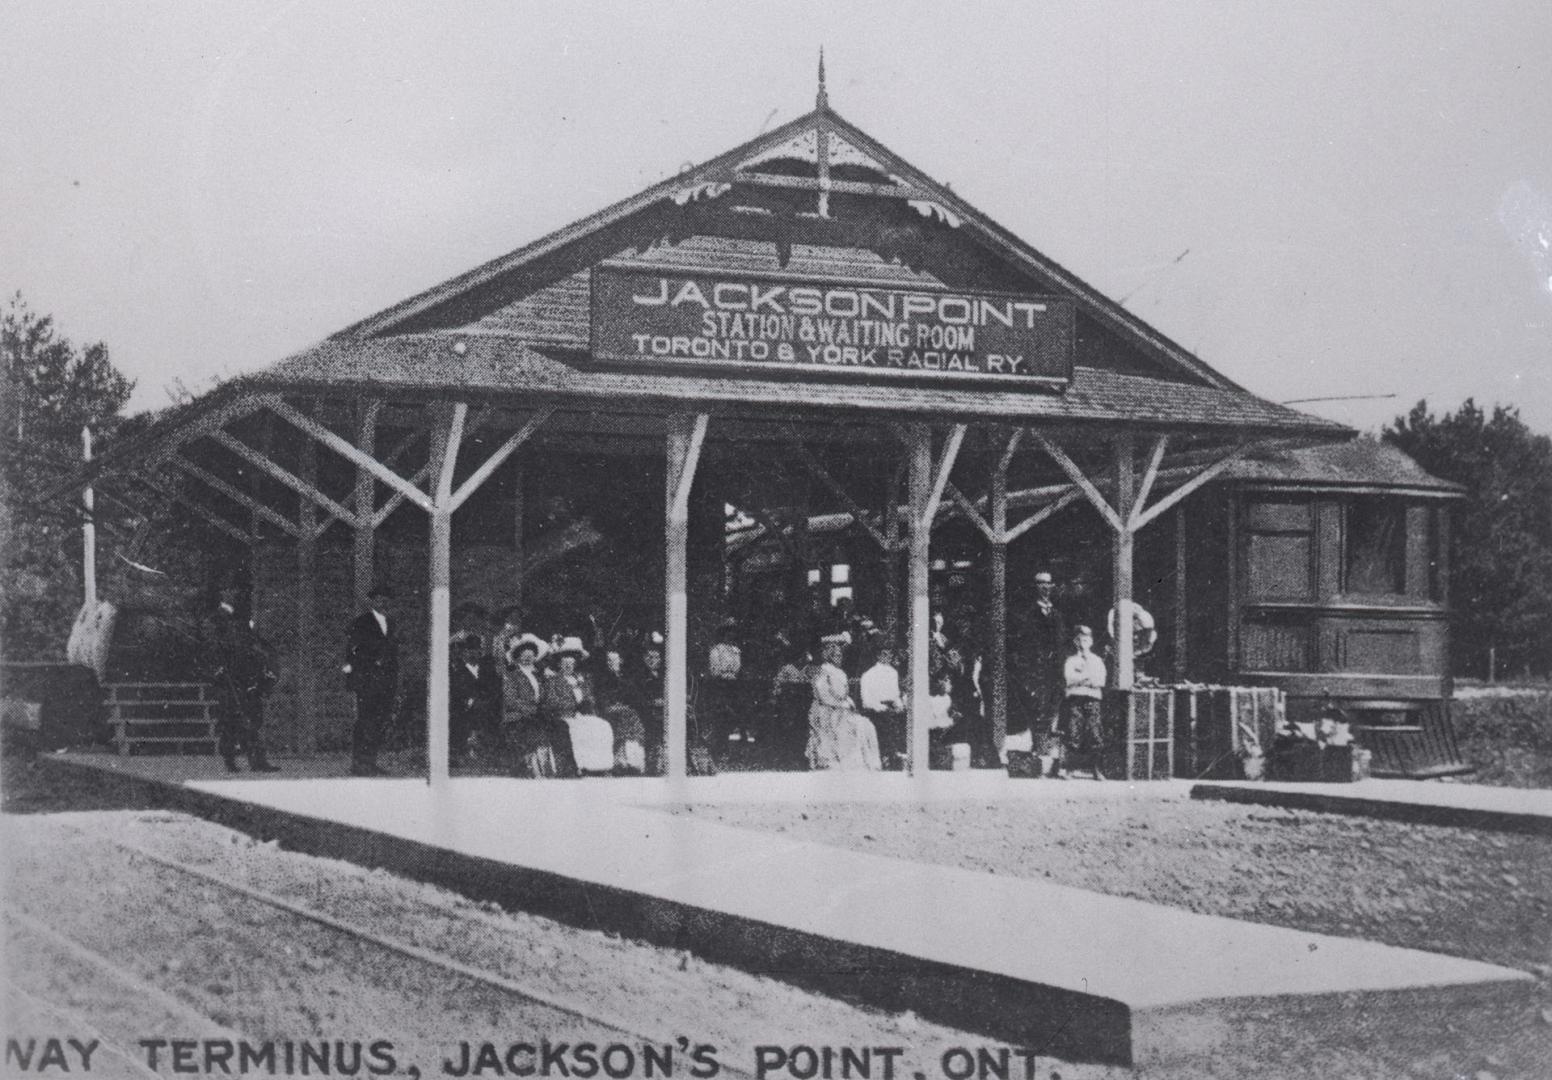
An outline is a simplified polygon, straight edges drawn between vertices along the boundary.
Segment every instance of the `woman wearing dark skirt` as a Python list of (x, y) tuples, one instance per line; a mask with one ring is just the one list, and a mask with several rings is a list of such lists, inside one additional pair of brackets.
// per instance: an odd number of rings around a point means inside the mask
[[(1091, 769), (1095, 780), (1105, 780), (1101, 767), (1103, 753), (1102, 696), (1107, 674), (1103, 660), (1092, 652), (1093, 634), (1088, 626), (1080, 625), (1075, 628), (1073, 643), (1076, 650), (1064, 664), (1065, 692), (1061, 717), (1065, 761), (1077, 767)], [(1065, 769), (1057, 774), (1065, 777)]]
[(645, 755), (646, 735), (644, 723), (632, 700), (632, 690), (624, 673), (623, 655), (618, 648), (609, 648), (604, 655), (604, 666), (593, 675), (593, 686), (596, 705), (613, 730), (616, 773), (642, 773), (646, 766)]

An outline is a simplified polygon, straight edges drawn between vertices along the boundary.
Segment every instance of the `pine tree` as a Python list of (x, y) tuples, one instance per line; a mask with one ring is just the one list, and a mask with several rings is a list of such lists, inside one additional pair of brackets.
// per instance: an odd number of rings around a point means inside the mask
[(56, 331), (52, 318), (34, 313), (18, 291), (0, 316), (0, 355), (4, 364), (4, 382), (0, 389), (0, 545), (0, 642), (6, 659), (60, 659), (74, 613), (81, 603), (81, 507), (68, 501), (46, 498), (81, 467), (83, 427), (102, 437), (111, 434), (134, 387), (113, 365), (107, 347), (99, 342), (80, 350)]
[(1514, 408), (1495, 406), (1489, 416), (1470, 398), (1457, 411), (1435, 418), (1424, 400), (1384, 430), (1381, 437), (1401, 448), (1436, 476), (1464, 484), (1469, 489), (1465, 503), (1454, 515), (1452, 554), (1452, 600), (1457, 616), (1453, 634), (1454, 668), (1458, 674), (1486, 675), (1491, 651), (1500, 671), (1545, 674), (1552, 670), (1552, 438), (1531, 432)]

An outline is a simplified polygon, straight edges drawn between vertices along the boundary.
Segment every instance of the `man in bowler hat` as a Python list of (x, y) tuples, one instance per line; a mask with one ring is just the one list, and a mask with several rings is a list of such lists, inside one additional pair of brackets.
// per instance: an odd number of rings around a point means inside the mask
[(398, 651), (397, 624), (391, 612), (394, 595), (387, 586), (378, 586), (369, 591), (367, 609), (350, 622), (347, 632), (346, 686), (356, 695), (357, 715), (353, 731), (351, 776), (379, 776), (384, 774), (376, 759), (393, 713), (398, 681)]

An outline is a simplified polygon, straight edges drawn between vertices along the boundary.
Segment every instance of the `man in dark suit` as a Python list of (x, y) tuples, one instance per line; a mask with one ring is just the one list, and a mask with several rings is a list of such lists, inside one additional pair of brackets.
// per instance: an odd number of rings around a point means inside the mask
[(353, 730), (351, 776), (384, 776), (376, 759), (393, 713), (398, 684), (398, 652), (397, 625), (391, 616), (393, 592), (385, 586), (377, 586), (368, 595), (368, 609), (352, 621), (347, 632), (347, 660), (344, 669), (347, 687), (357, 695), (357, 719)]
[(1066, 615), (1056, 603), (1054, 577), (1048, 570), (1040, 570), (1034, 577), (1034, 602), (1019, 610), (1019, 657), (1014, 675), (1019, 694), (1008, 714), (1008, 734), (1029, 730), (1035, 744), (1055, 729), (1064, 694), (1063, 665), (1071, 646), (1071, 636)]
[(210, 623), (211, 644), (210, 677), (219, 706), (218, 751), (230, 773), (239, 771), (237, 756), (244, 753), (253, 772), (274, 772), (278, 769), (268, 761), (262, 737), (264, 701), (277, 680), (271, 660), (269, 647), (257, 634), (250, 620), (242, 611), (242, 591), (234, 586), (222, 587), (219, 601)]
[(462, 763), (468, 758), (471, 738), (477, 736), (483, 756), (499, 746), (503, 690), (502, 676), (494, 658), (487, 652), (483, 637), (471, 631), (462, 631), (454, 636), (449, 675), (450, 733), (450, 756), (453, 763)]

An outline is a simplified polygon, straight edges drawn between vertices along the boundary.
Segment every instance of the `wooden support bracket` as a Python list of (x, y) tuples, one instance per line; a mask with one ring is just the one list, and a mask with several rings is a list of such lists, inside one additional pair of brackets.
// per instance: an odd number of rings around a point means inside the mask
[(1235, 462), (1262, 444), (1258, 442), (1246, 442), (1240, 444), (1198, 472), (1188, 481), (1161, 498), (1145, 511), (1141, 513), (1134, 513), (1132, 531), (1137, 531), (1146, 526), (1201, 487), (1213, 480)]
[(296, 538), (302, 538), (304, 533), (300, 526), (228, 482), (179, 455), (171, 458), (168, 463), (188, 474)]
[(1004, 534), (1003, 543), (1010, 543), (1022, 536), (1032, 528), (1074, 503), (1084, 498), (1083, 492), (1075, 486), (1069, 488), (1053, 502), (1039, 509), (1018, 524), (1008, 529)]
[(988, 541), (994, 544), (1005, 541), (989, 523), (973, 503), (960, 492), (952, 483), (948, 483), (945, 488), (945, 493), (960, 509), (979, 530)]
[(1120, 533), (1127, 530), (1127, 525), (1076, 463), (1061, 448), (1036, 430), (1031, 430), (1030, 435), (1068, 476), (1115, 532)]
[(232, 537), (247, 546), (253, 546), (258, 538), (203, 505), (184, 495), (167, 489), (143, 474), (136, 474), (129, 478), (140, 484), (160, 497), (170, 503), (176, 503), (183, 506), (220, 531)]
[(709, 424), (709, 414), (695, 414), (689, 441), (683, 462), (678, 474), (678, 481), (670, 511), (673, 521), (688, 521), (690, 495)]
[(452, 509), (456, 510), (514, 453), (518, 450), (549, 417), (555, 411), (553, 406), (545, 406), (536, 411), (525, 424), (495, 451), (463, 482), (452, 496)]
[(312, 418), (295, 409), (277, 395), (265, 397), (264, 403), (272, 412), (349, 461), (371, 472), (374, 476), (424, 510), (430, 512), (433, 507), (431, 498), (407, 479), (369, 455), (363, 453), (349, 441)]
[(271, 460), (260, 451), (225, 431), (220, 430), (210, 433), (213, 439), (320, 507), (339, 520), (353, 527), (360, 523), (356, 514), (311, 484)]
[(216, 408), (191, 422), (188, 427), (176, 433), (176, 437), (158, 447), (145, 461), (144, 468), (152, 470), (179, 452), (183, 446), (199, 438), (224, 428), (226, 424), (261, 410), (270, 402), (267, 395), (245, 395)]
[(925, 520), (929, 524), (935, 517), (967, 430), (968, 425), (961, 423), (953, 426), (943, 449), (934, 468), (933, 484), (924, 510)]
[(1161, 463), (1168, 446), (1169, 437), (1166, 433), (1155, 438), (1143, 478), (1139, 486), (1128, 522), (1128, 529), (1135, 532), (1138, 527), (1138, 521), (1141, 511), (1150, 495), (1158, 474)]
[(870, 520), (869, 513), (832, 475), (818, 458), (801, 440), (796, 433), (792, 433), (792, 444), (808, 471), (835, 494), (852, 514), (853, 518), (884, 551), (891, 551), (894, 547), (891, 539)]

